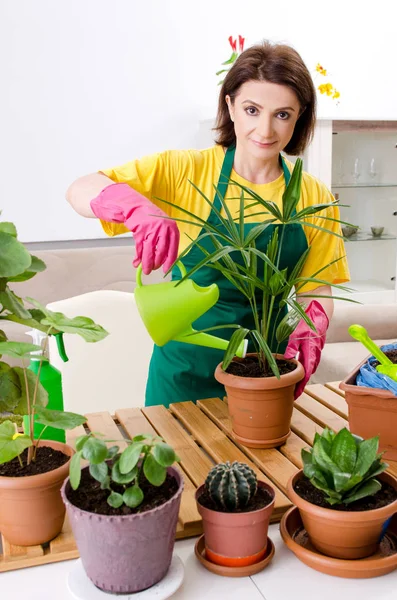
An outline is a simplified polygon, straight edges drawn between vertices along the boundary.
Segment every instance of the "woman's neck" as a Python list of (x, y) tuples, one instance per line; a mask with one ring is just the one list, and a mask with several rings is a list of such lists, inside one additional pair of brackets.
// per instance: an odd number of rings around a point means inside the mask
[(250, 182), (257, 184), (262, 184), (269, 183), (276, 180), (283, 173), (278, 156), (273, 157), (267, 160), (262, 160), (241, 151), (237, 144), (234, 160), (233, 169), (238, 175)]

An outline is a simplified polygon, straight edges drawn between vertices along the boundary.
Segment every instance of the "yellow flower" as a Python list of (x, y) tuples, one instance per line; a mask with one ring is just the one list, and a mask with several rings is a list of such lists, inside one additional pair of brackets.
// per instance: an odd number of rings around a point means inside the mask
[(22, 434), (17, 432), (17, 433), (14, 434), (12, 438), (12, 440), (14, 440), (18, 437), (24, 435)]
[(326, 76), (327, 72), (320, 64), (321, 63), (317, 63), (316, 67), (316, 71), (321, 74), (321, 75)]
[(338, 99), (340, 96), (340, 92), (335, 89), (334, 90), (333, 99)]

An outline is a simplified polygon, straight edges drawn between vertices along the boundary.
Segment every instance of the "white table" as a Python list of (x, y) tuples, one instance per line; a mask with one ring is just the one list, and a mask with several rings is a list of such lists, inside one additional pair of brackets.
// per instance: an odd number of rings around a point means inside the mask
[[(205, 569), (197, 560), (194, 554), (194, 544), (197, 538), (183, 540), (176, 542), (175, 551), (183, 561), (185, 568), (185, 579), (181, 588), (171, 599), (176, 600), (252, 600), (309, 600), (344, 600), (348, 598), (358, 598), (362, 600), (397, 600), (397, 571), (382, 577), (372, 579), (350, 580), (324, 575), (304, 565), (287, 548), (280, 537), (278, 525), (270, 525), (269, 536), (274, 542), (276, 551), (272, 563), (260, 573), (249, 578), (227, 578), (214, 575)], [(71, 600), (66, 584), (67, 577), (73, 561), (58, 563), (0, 574), (0, 600)]]

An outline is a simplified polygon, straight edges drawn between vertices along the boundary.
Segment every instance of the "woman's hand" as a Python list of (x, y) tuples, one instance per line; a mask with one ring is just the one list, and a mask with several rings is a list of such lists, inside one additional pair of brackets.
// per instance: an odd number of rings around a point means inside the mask
[(136, 246), (136, 254), (133, 264), (135, 268), (141, 263), (144, 274), (148, 274), (162, 266), (165, 273), (177, 259), (179, 243), (179, 232), (176, 222), (168, 218), (166, 214), (146, 198), (124, 183), (117, 183), (105, 187), (96, 198), (91, 201), (90, 205), (93, 212), (100, 219), (109, 222), (122, 223), (132, 232)]
[(305, 370), (305, 375), (303, 380), (296, 385), (295, 392), (295, 399), (303, 393), (305, 387), (311, 376), (316, 370), (320, 361), (321, 356), (321, 352), (325, 344), (326, 334), (329, 324), (329, 319), (321, 303), (316, 300), (312, 300), (305, 311), (315, 326), (317, 331), (312, 330), (302, 318), (297, 327), (290, 337), (284, 356), (287, 359), (295, 358), (299, 351), (299, 359)]

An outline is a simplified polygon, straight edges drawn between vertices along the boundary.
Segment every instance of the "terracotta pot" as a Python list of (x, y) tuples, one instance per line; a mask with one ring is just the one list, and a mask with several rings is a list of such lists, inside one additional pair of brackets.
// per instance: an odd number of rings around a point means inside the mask
[[(56, 537), (61, 531), (65, 515), (65, 509), (60, 492), (61, 486), (68, 475), (70, 459), (59, 468), (42, 474), (22, 477), (12, 477), (0, 476), (0, 530), (9, 543), (22, 546), (36, 545), (45, 543)], [(71, 458), (75, 451), (69, 446), (59, 442), (44, 440), (39, 443), (39, 447), (48, 446), (65, 454)]]
[[(289, 361), (297, 365), (296, 369), (278, 379), (276, 377), (246, 378), (229, 374), (222, 370), (221, 363), (216, 367), (215, 378), (225, 386), (234, 438), (243, 445), (252, 448), (272, 448), (282, 445), (290, 434), (290, 424), (293, 410), (295, 385), (304, 378), (304, 367), (295, 359)], [(276, 358), (283, 359), (282, 355), (276, 354)], [(236, 358), (234, 360), (239, 361), (244, 360)], [(255, 356), (254, 353), (247, 356)]]
[(272, 487), (263, 482), (259, 481), (258, 486), (263, 488), (272, 496), (272, 501), (266, 506), (256, 511), (236, 513), (219, 512), (205, 507), (198, 501), (204, 490), (204, 484), (198, 488), (195, 495), (198, 511), (203, 520), (203, 525), (206, 553), (207, 559), (216, 564), (231, 567), (241, 567), (253, 564), (262, 560), (266, 553), (267, 545), (267, 535), (270, 518), (274, 507), (275, 493)]
[(366, 439), (379, 435), (379, 447), (380, 451), (385, 452), (383, 459), (397, 460), (397, 398), (392, 392), (383, 389), (371, 388), (356, 385), (356, 378), (360, 368), (367, 360), (366, 358), (348, 377), (340, 383), (340, 387), (345, 393), (345, 398), (348, 405), (349, 419), (349, 428), (351, 432), (360, 436)]
[[(301, 498), (294, 490), (294, 484), (304, 475), (301, 469), (288, 481), (287, 490), (289, 498), (298, 508), (305, 528), (314, 547), (327, 556), (345, 559), (357, 559), (366, 557), (375, 553), (379, 542), (384, 524), (397, 510), (397, 500), (384, 507), (371, 510), (354, 512), (350, 511), (340, 511), (317, 506)], [(387, 473), (383, 473), (376, 478), (383, 482), (387, 482), (397, 490), (397, 479)]]
[(117, 516), (100, 515), (83, 510), (72, 504), (67, 496), (70, 489), (70, 480), (66, 480), (61, 491), (74, 536), (86, 574), (95, 585), (106, 592), (119, 593), (133, 593), (149, 588), (161, 580), (166, 574), (171, 563), (183, 485), (183, 481), (179, 471), (169, 466), (168, 471), (178, 481), (178, 489), (175, 495), (163, 504), (151, 510), (136, 514)]

